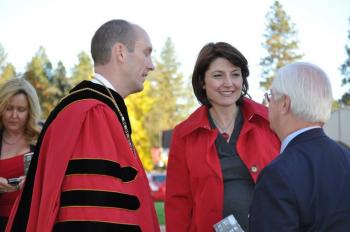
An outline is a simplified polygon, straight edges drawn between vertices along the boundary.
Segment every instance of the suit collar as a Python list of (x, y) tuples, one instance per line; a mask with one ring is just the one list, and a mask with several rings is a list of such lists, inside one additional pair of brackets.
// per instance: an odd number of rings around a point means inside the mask
[(281, 145), (280, 153), (284, 152), (283, 151), (290, 142), (291, 141), (300, 134), (301, 134), (309, 130), (317, 128), (320, 128), (320, 126), (313, 126), (311, 127), (305, 127), (297, 130), (291, 133), (286, 137), (283, 140), (281, 144)]
[(326, 136), (322, 128), (315, 128), (304, 132), (298, 135), (290, 141), (288, 145), (287, 144), (286, 149), (303, 142), (316, 138)]

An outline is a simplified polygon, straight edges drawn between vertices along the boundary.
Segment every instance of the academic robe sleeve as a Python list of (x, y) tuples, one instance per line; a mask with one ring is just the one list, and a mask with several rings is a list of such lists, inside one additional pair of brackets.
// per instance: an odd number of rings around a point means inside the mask
[(190, 177), (185, 155), (186, 154), (185, 149), (184, 139), (179, 138), (178, 134), (175, 128), (171, 145), (169, 156), (168, 166), (167, 170), (166, 193), (165, 209), (166, 221), (166, 232), (185, 232), (190, 230), (190, 226), (192, 218), (192, 208), (193, 202), (190, 187)]
[[(46, 133), (40, 153), (39, 169), (36, 174), (39, 180), (35, 179), (35, 184), (31, 211), (27, 231), (135, 231), (159, 231), (157, 219), (147, 180), (138, 156), (133, 153), (125, 136), (122, 127), (115, 114), (110, 108), (96, 100), (85, 100), (72, 104), (62, 111), (50, 126)], [(70, 122), (75, 117), (80, 118), (74, 122)]]
[(295, 195), (289, 184), (288, 178), (282, 170), (274, 166), (268, 166), (261, 173), (255, 188), (253, 199), (250, 210), (249, 221), (249, 231), (254, 232), (268, 232), (275, 231), (286, 232), (299, 231), (299, 222), (296, 199)]

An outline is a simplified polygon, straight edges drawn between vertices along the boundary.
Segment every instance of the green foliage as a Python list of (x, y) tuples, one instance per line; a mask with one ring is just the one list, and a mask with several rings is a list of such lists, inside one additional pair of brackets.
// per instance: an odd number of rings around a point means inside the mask
[[(195, 105), (190, 82), (190, 78), (185, 79), (178, 69), (180, 65), (176, 60), (174, 46), (170, 38), (166, 42), (159, 59), (155, 62), (155, 66), (156, 71), (150, 73), (148, 80), (144, 85), (144, 90), (140, 93), (129, 96), (126, 101), (132, 126), (132, 138), (139, 154), (142, 162), (146, 170), (151, 170), (153, 167), (151, 156), (151, 147), (160, 147), (160, 137), (163, 130), (171, 129), (178, 123), (186, 117)], [(58, 62), (56, 69), (54, 69), (48, 57), (44, 48), (41, 46), (27, 66), (23, 76), (33, 85), (37, 92), (43, 111), (43, 119), (46, 119), (51, 111), (61, 98), (65, 96), (72, 87), (82, 81), (91, 79), (93, 74), (93, 66), (90, 57), (84, 52), (78, 53), (78, 63), (73, 67), (71, 77), (68, 77), (66, 69), (61, 61)], [(11, 64), (7, 64), (3, 76), (9, 77), (15, 75), (15, 69)], [(3, 48), (0, 45), (0, 58), (2, 66), (7, 58)]]
[(176, 60), (175, 51), (174, 46), (170, 38), (168, 38), (160, 55), (160, 60), (155, 61), (155, 71), (150, 75), (149, 79), (151, 83), (151, 96), (155, 101), (154, 106), (148, 114), (145, 126), (150, 137), (152, 147), (160, 147), (160, 137), (163, 130), (173, 129), (175, 125), (188, 116), (189, 110), (193, 108), (194, 104), (194, 100), (192, 96), (192, 87), (187, 83), (182, 74), (177, 71), (180, 65)]
[(146, 130), (144, 125), (147, 116), (154, 104), (154, 100), (150, 96), (150, 91), (151, 91), (149, 82), (145, 82), (144, 86), (144, 90), (140, 93), (131, 95), (126, 98), (126, 104), (128, 108), (129, 117), (131, 122), (133, 134), (132, 132), (132, 139), (137, 150), (144, 167), (149, 172), (153, 167), (151, 156), (151, 146), (147, 131)]
[(339, 100), (342, 105), (350, 106), (350, 93), (348, 92), (347, 92), (343, 94), (340, 100)]
[(47, 118), (52, 109), (56, 106), (60, 99), (67, 95), (72, 86), (85, 79), (91, 79), (92, 73), (92, 66), (91, 61), (88, 55), (83, 52), (78, 55), (79, 62), (73, 69), (72, 78), (68, 78), (65, 66), (60, 60), (58, 63), (56, 69), (53, 69), (52, 64), (49, 59), (44, 48), (40, 47), (38, 51), (32, 59), (28, 64), (24, 76), (35, 88), (37, 92), (41, 105), (43, 113), (43, 119)]
[(10, 63), (9, 63), (3, 68), (2, 69), (2, 73), (0, 75), (0, 85), (4, 83), (10, 79), (11, 78), (15, 77), (17, 75), (16, 72), (15, 67)]
[[(340, 69), (342, 75), (343, 75), (342, 83), (343, 87), (345, 85), (349, 86), (350, 80), (350, 29), (348, 32), (347, 44), (345, 45), (345, 49), (347, 56), (347, 58), (341, 66)], [(341, 101), (342, 104), (350, 106), (350, 88), (348, 88), (347, 92), (342, 96), (340, 101)], [(350, 19), (349, 17), (349, 21), (350, 23)]]
[(2, 45), (0, 43), (0, 85), (1, 85), (11, 78), (16, 76), (16, 72), (15, 68), (11, 63), (7, 63), (6, 61), (7, 55)]
[(70, 83), (66, 73), (66, 69), (64, 65), (61, 61), (59, 61), (55, 70), (51, 81), (53, 86), (55, 86), (56, 89), (54, 95), (54, 105), (57, 105), (60, 99), (67, 95), (72, 86)]
[(28, 64), (24, 76), (34, 87), (36, 89), (42, 109), (44, 119), (48, 116), (54, 105), (54, 96), (56, 92), (56, 87), (51, 85), (52, 73), (52, 65), (47, 56), (44, 48), (40, 47), (36, 54)]
[(263, 59), (262, 57), (260, 64), (262, 67), (262, 71), (260, 85), (262, 87), (266, 90), (270, 88), (273, 78), (277, 69), (287, 64), (293, 63), (295, 61), (302, 58), (304, 54), (297, 53), (298, 45), (299, 42), (296, 37), (297, 31), (296, 33), (295, 24), (291, 22), (290, 18), (283, 9), (282, 5), (276, 0), (268, 12), (266, 16), (267, 21), (266, 32), (264, 36), (266, 40), (262, 45), (266, 50), (267, 54)]
[(338, 110), (340, 107), (341, 109), (341, 100), (336, 101), (335, 99), (332, 103), (332, 112)]
[(182, 74), (178, 70), (179, 64), (176, 60), (174, 46), (169, 38), (166, 42), (164, 47), (160, 55), (160, 59), (155, 62), (155, 71), (151, 72), (148, 78), (144, 85), (144, 90), (140, 93), (129, 96), (126, 100), (128, 110), (132, 125), (133, 131), (132, 137), (139, 154), (146, 170), (152, 169), (151, 148), (160, 146), (160, 137), (163, 130), (171, 129), (188, 115), (189, 110), (193, 107), (194, 103), (190, 86), (186, 84)]
[(156, 214), (157, 212), (158, 220), (160, 225), (165, 225), (165, 217), (164, 206), (164, 202), (155, 202), (154, 205), (155, 203)]
[(71, 81), (72, 86), (74, 86), (84, 80), (91, 80), (93, 76), (93, 67), (92, 62), (89, 55), (87, 53), (83, 52), (82, 52), (78, 54), (78, 58), (79, 62), (74, 66), (72, 74)]
[(71, 87), (68, 81), (66, 74), (66, 70), (62, 62), (59, 61), (55, 70), (53, 68), (44, 48), (41, 46), (36, 54), (28, 64), (24, 76), (34, 87), (36, 89), (41, 105), (43, 113), (43, 119), (47, 118), (49, 114), (62, 97), (66, 95)]

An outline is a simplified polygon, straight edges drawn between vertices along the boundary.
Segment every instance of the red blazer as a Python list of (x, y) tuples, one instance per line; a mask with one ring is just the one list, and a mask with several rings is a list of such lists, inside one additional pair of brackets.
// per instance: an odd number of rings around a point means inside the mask
[[(215, 143), (218, 133), (218, 129), (211, 129), (208, 119), (208, 108), (205, 106), (200, 106), (188, 119), (181, 123), (174, 129), (170, 151), (167, 172), (165, 211), (166, 215), (166, 231), (170, 232), (174, 231), (179, 232), (205, 232), (214, 231), (213, 225), (222, 219), (223, 203), (223, 178), (218, 155)], [(243, 114), (244, 122), (237, 143), (237, 151), (243, 161), (248, 168), (254, 181), (256, 181), (261, 170), (273, 159), (279, 154), (280, 142), (276, 135), (270, 130), (268, 120), (266, 107), (249, 99), (244, 99), (241, 109)]]

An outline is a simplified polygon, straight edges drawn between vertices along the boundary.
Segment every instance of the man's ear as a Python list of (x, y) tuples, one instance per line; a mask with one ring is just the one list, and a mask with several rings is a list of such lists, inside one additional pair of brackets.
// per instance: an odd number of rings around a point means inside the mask
[(289, 110), (290, 112), (291, 105), (291, 101), (289, 96), (285, 95), (283, 95), (281, 101), (282, 99), (282, 106), (281, 111), (282, 109), (282, 114), (288, 114)]
[(121, 43), (118, 43), (118, 42), (113, 46), (112, 51), (112, 56), (114, 56), (117, 61), (121, 63), (124, 63), (126, 58), (126, 53), (127, 51), (126, 46)]

